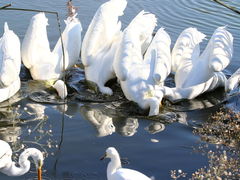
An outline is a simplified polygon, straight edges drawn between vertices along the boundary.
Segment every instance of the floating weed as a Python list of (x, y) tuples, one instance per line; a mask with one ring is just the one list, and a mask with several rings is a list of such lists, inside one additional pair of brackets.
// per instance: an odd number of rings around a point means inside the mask
[[(201, 126), (194, 129), (194, 133), (200, 136), (201, 140), (207, 142), (204, 146), (200, 145), (199, 149), (193, 149), (197, 152), (207, 156), (209, 165), (199, 169), (192, 174), (191, 180), (198, 180), (209, 179), (214, 180), (229, 179), (240, 179), (240, 158), (239, 154), (240, 136), (240, 113), (229, 109), (222, 108), (219, 112), (217, 112), (213, 115), (205, 122)], [(185, 173), (174, 170), (171, 173), (171, 179), (177, 179), (182, 177), (186, 177), (186, 173)], [(208, 143), (215, 144), (216, 149), (214, 151), (209, 149)]]
[(171, 178), (175, 180), (181, 178), (181, 177), (185, 178), (187, 174), (188, 173), (184, 173), (181, 169), (177, 170), (171, 170)]
[(215, 144), (221, 144), (232, 147), (239, 147), (240, 139), (240, 113), (238, 112), (234, 112), (233, 110), (225, 109), (220, 109), (222, 110), (218, 112), (212, 116), (210, 118), (207, 122), (203, 123), (201, 127), (197, 128), (193, 131), (196, 134), (200, 135), (201, 139), (204, 141), (209, 142)]
[(208, 154), (209, 163), (209, 167), (206, 167), (198, 169), (197, 171), (192, 174), (192, 180), (203, 179), (214, 179), (218, 180), (225, 179), (240, 179), (240, 163), (238, 158), (230, 157), (232, 156), (227, 155), (227, 152), (225, 151), (221, 154), (211, 151), (209, 151)]

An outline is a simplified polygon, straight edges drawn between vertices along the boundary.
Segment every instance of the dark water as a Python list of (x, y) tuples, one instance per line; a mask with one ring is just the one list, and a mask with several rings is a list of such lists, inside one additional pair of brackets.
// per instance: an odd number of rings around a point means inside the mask
[[(208, 165), (207, 157), (198, 151), (200, 144), (206, 143), (209, 147), (214, 149), (215, 145), (202, 141), (198, 135), (192, 133), (194, 128), (208, 119), (211, 114), (218, 110), (221, 105), (215, 105), (221, 102), (223, 93), (220, 88), (210, 95), (202, 96), (196, 100), (169, 107), (167, 112), (177, 112), (178, 119), (161, 120), (157, 118), (150, 120), (140, 114), (128, 112), (128, 105), (120, 106), (118, 102), (112, 103), (98, 103), (82, 102), (71, 96), (67, 105), (58, 105), (34, 102), (29, 96), (29, 82), (25, 81), (22, 86), (23, 88), (19, 96), (22, 100), (7, 108), (1, 108), (0, 138), (9, 141), (17, 155), (21, 152), (22, 147), (36, 147), (45, 152), (47, 156), (44, 163), (44, 179), (58, 179), (101, 180), (106, 179), (106, 169), (108, 161), (99, 161), (99, 157), (103, 154), (106, 148), (110, 146), (115, 146), (126, 163), (124, 167), (136, 169), (149, 176), (153, 176), (157, 179), (170, 179), (170, 170), (182, 169), (190, 179), (192, 173), (198, 169)], [(164, 27), (171, 37), (173, 45), (181, 31), (191, 26), (206, 34), (208, 39), (217, 27), (227, 25), (229, 31), (234, 35), (234, 55), (231, 63), (226, 70), (226, 74), (231, 74), (239, 67), (240, 47), (240, 15), (233, 12), (209, 0), (129, 0), (125, 15), (121, 18), (124, 28), (138, 12), (143, 9), (155, 14), (158, 19), (158, 28)], [(34, 13), (15, 11), (0, 11), (0, 26), (6, 21), (22, 41), (30, 19)], [(65, 0), (54, 0), (50, 1), (44, 0), (16, 0), (12, 1), (13, 7), (59, 11), (62, 27), (64, 27), (63, 19), (66, 17)], [(105, 0), (73, 0), (74, 4), (79, 7), (79, 18), (82, 24), (84, 34), (96, 10)], [(52, 47), (59, 37), (55, 15), (46, 15), (49, 19), (48, 34)], [(21, 177), (10, 177), (0, 174), (0, 179), (32, 179), (37, 176), (32, 167), (30, 172)], [(231, 5), (240, 8), (240, 2), (235, 1)], [(201, 48), (205, 48), (207, 41), (203, 41)], [(11, 1), (1, 1), (2, 5)], [(1, 35), (3, 30), (0, 28)]]

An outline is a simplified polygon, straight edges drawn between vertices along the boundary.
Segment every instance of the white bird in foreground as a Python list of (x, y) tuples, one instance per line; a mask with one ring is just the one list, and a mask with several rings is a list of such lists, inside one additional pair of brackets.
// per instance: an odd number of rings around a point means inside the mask
[(148, 177), (142, 173), (135, 170), (124, 168), (122, 168), (119, 154), (115, 148), (113, 147), (111, 147), (107, 148), (105, 155), (100, 159), (102, 160), (105, 158), (110, 158), (111, 160), (108, 165), (107, 170), (107, 180), (150, 180), (152, 179)]
[[(156, 115), (159, 113), (159, 109), (163, 95), (162, 91), (159, 91), (158, 88), (163, 86), (165, 78), (170, 74), (171, 70), (171, 60), (170, 47), (171, 41), (170, 37), (166, 31), (162, 28), (159, 29), (156, 34), (152, 41), (152, 34), (157, 22), (156, 18), (154, 14), (148, 13), (141, 11), (132, 21), (124, 31), (121, 43), (117, 51), (114, 62), (114, 68), (116, 75), (120, 81), (121, 87), (127, 99), (136, 102), (141, 108), (145, 109), (150, 108), (149, 115)], [(147, 50), (144, 56), (143, 57), (143, 53)]]
[[(79, 58), (81, 46), (81, 35), (82, 27), (80, 22), (77, 17), (77, 13), (72, 16), (68, 17), (65, 22), (66, 26), (62, 34), (63, 43), (65, 56), (65, 60), (63, 59), (63, 55), (61, 41), (60, 37), (52, 52), (50, 49), (49, 41), (48, 40), (46, 27), (48, 24), (48, 20), (44, 13), (39, 13), (32, 17), (32, 18), (22, 43), (22, 47), (21, 51), (22, 55), (22, 60), (24, 64), (30, 71), (31, 75), (33, 79), (38, 80), (56, 81), (59, 83), (57, 85), (53, 86), (57, 91), (61, 98), (65, 98), (67, 95), (66, 84), (61, 80), (57, 80), (62, 77), (64, 71), (72, 67), (76, 63)], [(72, 5), (68, 8), (74, 8)], [(72, 10), (75, 12), (75, 9)], [(61, 81), (61, 83), (58, 82)]]
[(20, 88), (21, 84), (19, 76), (20, 72), (21, 64), (20, 41), (18, 37), (13, 31), (8, 28), (8, 25), (5, 21), (4, 28), (4, 33), (2, 37), (0, 39), (0, 102), (2, 102), (8, 99), (14, 95)]
[(96, 83), (98, 87), (100, 92), (104, 94), (112, 95), (113, 93), (111, 89), (105, 86), (105, 83), (109, 80), (114, 78), (115, 74), (113, 68), (113, 62), (117, 47), (119, 44), (122, 35), (121, 28), (121, 23), (118, 19), (118, 17), (123, 15), (123, 12), (127, 4), (127, 0), (109, 0), (109, 1), (101, 5), (96, 12), (92, 20), (84, 37), (82, 44), (81, 56), (82, 62), (84, 66), (85, 74), (87, 80)]
[(205, 92), (213, 90), (219, 87), (225, 87), (226, 82), (227, 80), (225, 76), (222, 72), (230, 62), (232, 57), (233, 49), (233, 38), (230, 32), (227, 31), (225, 27), (220, 27), (215, 30), (207, 46), (200, 56), (200, 51), (199, 44), (206, 36), (200, 32), (195, 28), (189, 28), (183, 31), (178, 38), (174, 47), (172, 51), (172, 71), (176, 72), (175, 77), (175, 81), (176, 87), (172, 88), (164, 87), (164, 96), (172, 101), (177, 101), (183, 99), (192, 99), (196, 97)]
[(32, 157), (35, 164), (36, 168), (38, 171), (38, 180), (41, 180), (41, 170), (43, 163), (43, 155), (38, 149), (34, 148), (30, 148), (26, 149), (20, 154), (18, 164), (20, 165), (16, 167), (15, 162), (12, 161), (12, 152), (11, 148), (8, 143), (2, 140), (0, 140), (0, 172), (1, 172), (9, 176), (19, 176), (23, 175), (29, 171), (30, 167), (30, 162), (27, 158)]

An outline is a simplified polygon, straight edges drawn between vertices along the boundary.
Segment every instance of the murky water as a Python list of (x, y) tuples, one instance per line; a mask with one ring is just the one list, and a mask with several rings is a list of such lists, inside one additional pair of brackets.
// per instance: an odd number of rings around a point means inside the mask
[[(37, 103), (30, 95), (34, 89), (39, 88), (39, 83), (35, 87), (33, 82), (23, 80), (21, 93), (15, 96), (16, 103), (7, 108), (1, 108), (0, 133), (0, 138), (10, 142), (15, 153), (19, 154), (23, 147), (36, 147), (47, 154), (44, 164), (44, 179), (58, 179), (101, 180), (106, 179), (106, 169), (108, 161), (99, 161), (99, 157), (104, 153), (107, 147), (112, 146), (117, 148), (125, 163), (124, 167), (136, 169), (156, 179), (170, 179), (170, 170), (181, 169), (190, 177), (193, 172), (200, 168), (208, 165), (207, 157), (196, 151), (201, 143), (206, 143), (209, 147), (215, 149), (214, 145), (201, 141), (200, 137), (192, 133), (194, 128), (208, 119), (211, 114), (218, 110), (223, 99), (223, 91), (219, 89), (213, 93), (184, 103), (166, 108), (166, 112), (175, 112), (178, 116), (164, 119), (157, 117), (151, 120), (146, 117), (138, 111), (132, 112), (136, 106), (129, 110), (129, 103), (122, 104), (118, 101), (102, 103), (96, 102), (84, 102), (72, 94), (67, 104)], [(228, 30), (234, 35), (234, 55), (231, 63), (226, 70), (226, 74), (231, 74), (239, 67), (240, 47), (240, 15), (233, 12), (209, 0), (128, 0), (128, 5), (122, 18), (123, 26), (126, 27), (129, 22), (141, 9), (155, 14), (158, 19), (158, 28), (164, 27), (171, 37), (173, 45), (177, 37), (185, 28), (194, 27), (206, 34), (208, 40), (216, 27), (228, 25)], [(0, 26), (1, 28), (6, 20), (22, 41), (30, 19), (34, 13), (17, 11), (0, 11)], [(12, 2), (13, 7), (22, 8), (40, 9), (59, 12), (63, 29), (64, 25), (63, 20), (66, 16), (65, 1), (61, 0), (23, 0), (25, 1), (16, 0)], [(96, 10), (106, 0), (73, 0), (74, 5), (79, 7), (79, 18), (82, 24), (84, 34)], [(59, 37), (55, 15), (46, 15), (49, 19), (48, 34), (52, 48)], [(0, 174), (0, 179), (32, 179), (37, 176), (33, 167), (30, 172), (21, 177), (10, 177)], [(240, 7), (240, 2), (233, 2), (233, 6)], [(207, 40), (201, 44), (203, 49), (206, 45)], [(5, 1), (0, 3), (2, 6), (9, 1)], [(84, 90), (83, 86), (77, 88)]]

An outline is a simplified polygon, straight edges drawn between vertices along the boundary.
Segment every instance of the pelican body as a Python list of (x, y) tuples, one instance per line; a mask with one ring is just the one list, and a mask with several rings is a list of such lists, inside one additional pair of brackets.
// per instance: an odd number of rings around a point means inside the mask
[(227, 31), (225, 27), (220, 27), (216, 29), (202, 54), (200, 56), (200, 49), (199, 44), (206, 36), (195, 28), (189, 28), (183, 31), (178, 38), (172, 51), (172, 71), (175, 72), (175, 80), (176, 88), (171, 88), (165, 87), (165, 96), (172, 101), (177, 101), (183, 99), (192, 99), (196, 97), (205, 92), (213, 90), (219, 87), (225, 87), (226, 82), (226, 78), (222, 71), (223, 71), (230, 62), (232, 57), (233, 49), (233, 38), (230, 32)]
[(20, 88), (21, 84), (19, 76), (20, 72), (21, 64), (20, 41), (18, 37), (13, 31), (8, 28), (8, 25), (5, 21), (4, 28), (4, 33), (2, 37), (0, 39), (0, 102), (2, 102), (8, 99), (14, 95)]
[(83, 40), (81, 54), (82, 63), (83, 63), (85, 71), (86, 80), (96, 83), (101, 93), (109, 95), (112, 95), (113, 93), (111, 89), (105, 86), (105, 83), (109, 80), (115, 77), (115, 74), (113, 69), (113, 65), (114, 57), (122, 35), (121, 26), (121, 22), (118, 20), (119, 16), (122, 16), (127, 4), (127, 0), (109, 0), (109, 1), (101, 5), (96, 12), (88, 28)]
[[(152, 34), (154, 29), (156, 25), (156, 19), (155, 15), (141, 11), (132, 21), (126, 29), (124, 30), (122, 40), (115, 57), (114, 65), (114, 69), (119, 80), (123, 91), (125, 95), (128, 100), (136, 102), (141, 108), (146, 109), (150, 108), (149, 115), (157, 115), (159, 112), (159, 107), (163, 96), (162, 92), (158, 90), (158, 86), (163, 86), (165, 78), (168, 76), (171, 71), (171, 61), (170, 48), (171, 40), (169, 36), (166, 31), (162, 28), (159, 29), (152, 40)], [(146, 49), (146, 53), (143, 57), (143, 54)]]
[(240, 80), (240, 68), (236, 70), (227, 81), (225, 89), (226, 92), (230, 92), (231, 93), (229, 94), (233, 93), (231, 91), (235, 90), (235, 89), (239, 88)]
[(122, 168), (119, 154), (115, 148), (113, 147), (108, 147), (105, 154), (101, 159), (108, 158), (112, 159), (111, 160), (108, 165), (107, 168), (107, 180), (151, 180), (151, 179), (142, 173), (138, 171), (130, 169), (124, 168)]
[[(77, 13), (74, 17), (68, 17), (65, 22), (66, 26), (62, 34), (65, 57), (63, 60), (63, 54), (62, 49), (61, 40), (60, 37), (53, 50), (51, 51), (48, 39), (46, 26), (48, 25), (48, 20), (43, 12), (41, 12), (32, 17), (24, 38), (22, 44), (21, 52), (22, 54), (22, 60), (24, 64), (30, 71), (31, 75), (34, 80), (52, 80), (56, 81), (62, 77), (64, 71), (72, 66), (76, 63), (79, 58), (81, 46), (81, 35), (82, 27), (80, 21), (76, 17)], [(65, 83), (61, 83), (63, 87), (60, 87), (60, 90), (57, 89), (58, 92), (63, 89)]]
[[(30, 169), (30, 161), (27, 159), (30, 157), (34, 158), (33, 159), (37, 169), (38, 169), (38, 173), (41, 173), (41, 167), (43, 163), (43, 156), (42, 154), (38, 149), (32, 148), (25, 149), (20, 155), (19, 158), (19, 163), (18, 161), (19, 166), (17, 166), (16, 167), (15, 162), (12, 161), (12, 152), (11, 148), (8, 143), (2, 140), (0, 140), (0, 172), (5, 174), (9, 176), (19, 176), (23, 175), (29, 171)], [(41, 177), (41, 174), (38, 174), (39, 177)]]

